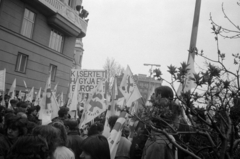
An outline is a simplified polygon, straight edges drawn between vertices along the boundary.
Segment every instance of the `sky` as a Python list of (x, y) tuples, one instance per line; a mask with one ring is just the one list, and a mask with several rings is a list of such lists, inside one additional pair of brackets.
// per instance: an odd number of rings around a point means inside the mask
[[(128, 64), (134, 74), (144, 74), (149, 75), (150, 66), (144, 66), (143, 63), (155, 64), (159, 64), (163, 74), (163, 78), (169, 81), (171, 79), (166, 67), (172, 65), (179, 67), (181, 62), (187, 62), (192, 27), (195, 4), (196, 0), (106, 0), (84, 0), (82, 4), (89, 13), (89, 19), (86, 37), (83, 38), (84, 51), (82, 65), (82, 69), (102, 69), (107, 58), (114, 58), (121, 66), (126, 67)], [(197, 48), (204, 51), (204, 55), (217, 60), (217, 45), (211, 30), (210, 13), (216, 23), (226, 28), (235, 29), (224, 17), (222, 11), (222, 3), (226, 13), (233, 22), (240, 26), (240, 6), (237, 5), (238, 0), (202, 0), (201, 5), (197, 42)], [(233, 62), (232, 53), (240, 53), (240, 39), (227, 39), (219, 38), (219, 45), (222, 52), (227, 54), (225, 62), (227, 68), (234, 69)], [(204, 66), (204, 59), (196, 55), (195, 60), (195, 70), (197, 71)]]

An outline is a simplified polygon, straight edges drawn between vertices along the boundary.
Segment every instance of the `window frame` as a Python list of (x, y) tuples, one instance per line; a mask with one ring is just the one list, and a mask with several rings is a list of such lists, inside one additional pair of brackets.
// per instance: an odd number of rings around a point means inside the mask
[[(48, 47), (53, 50), (58, 52), (61, 53), (63, 52), (63, 48), (65, 40), (65, 38), (64, 34), (63, 34), (58, 31), (54, 29), (51, 29), (50, 34)], [(59, 49), (59, 40), (61, 36), (61, 40), (60, 47)], [(57, 49), (54, 48), (57, 47)], [(57, 43), (55, 42), (58, 41)]]
[[(51, 64), (49, 66), (49, 70), (51, 73), (51, 81), (54, 82), (55, 82), (57, 73), (57, 65)], [(56, 68), (56, 69), (53, 73), (54, 68)]]
[[(17, 72), (21, 73), (26, 74), (27, 66), (28, 65), (29, 55), (22, 53), (19, 52), (17, 56), (15, 67), (15, 72)], [(24, 56), (26, 57), (26, 61), (24, 65), (24, 69), (25, 70), (21, 71), (22, 59), (23, 55)], [(19, 59), (20, 57), (21, 59)]]
[[(23, 15), (21, 28), (20, 33), (21, 35), (30, 39), (34, 38), (33, 37), (34, 30), (35, 28), (36, 21), (37, 17), (36, 19), (37, 15), (36, 12), (35, 12), (32, 10), (26, 7), (25, 9), (24, 7), (24, 10)], [(25, 11), (27, 10), (32, 13), (34, 14), (33, 23), (32, 22), (32, 27), (30, 35), (30, 37), (27, 36), (22, 33), (23, 32), (23, 28), (24, 20), (28, 20), (26, 21), (31, 22), (31, 20), (25, 18)]]

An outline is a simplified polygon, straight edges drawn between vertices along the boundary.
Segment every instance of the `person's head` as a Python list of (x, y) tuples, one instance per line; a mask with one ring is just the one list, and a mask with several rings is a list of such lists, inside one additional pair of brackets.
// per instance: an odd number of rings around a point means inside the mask
[(61, 140), (62, 140), (60, 144), (63, 146), (66, 146), (67, 142), (67, 134), (66, 129), (63, 123), (57, 122), (53, 122), (51, 125), (56, 128), (60, 130), (60, 134)]
[(26, 114), (27, 110), (28, 106), (29, 108), (29, 104), (26, 102), (20, 101), (22, 102), (18, 102), (17, 105), (17, 109), (18, 107), (17, 111), (20, 112), (18, 111), (25, 112)]
[(17, 115), (19, 117), (24, 118), (22, 119), (27, 119), (27, 114), (23, 112), (18, 112)]
[(27, 114), (30, 115), (36, 115), (37, 113), (36, 107), (34, 106), (31, 107), (27, 109)]
[(10, 100), (10, 103), (13, 108), (15, 108), (17, 105), (18, 101), (14, 99)]
[(66, 119), (64, 122), (64, 124), (68, 132), (75, 131), (79, 132), (79, 127), (78, 129), (79, 121), (78, 120), (72, 119)]
[(48, 146), (46, 141), (43, 137), (37, 136), (27, 135), (29, 136), (23, 136), (18, 139), (11, 148), (9, 153), (7, 157), (7, 159), (47, 159), (48, 155)]
[(83, 153), (79, 156), (83, 159), (110, 159), (110, 152), (109, 145), (107, 140), (104, 136), (100, 135), (93, 135), (84, 140), (82, 147)]
[(32, 134), (32, 130), (36, 127), (39, 126), (34, 122), (28, 121), (27, 124), (27, 134)]
[(88, 136), (97, 135), (98, 134), (102, 134), (103, 130), (103, 124), (99, 123), (95, 122), (97, 123), (92, 124), (89, 129), (88, 132)]
[(33, 129), (32, 133), (34, 136), (38, 136), (39, 135), (45, 138), (48, 144), (50, 153), (51, 154), (53, 153), (57, 146), (59, 146), (59, 143), (61, 143), (60, 134), (60, 130), (50, 125), (40, 125), (42, 126), (38, 126)]
[(20, 117), (14, 116), (12, 116), (8, 119), (7, 124), (8, 124), (6, 128), (7, 132), (7, 135), (9, 139), (14, 140), (18, 138), (19, 136), (23, 136), (23, 135), (27, 134), (27, 119), (24, 119)]
[(65, 107), (61, 107), (59, 111), (58, 110), (58, 115), (60, 118), (67, 119), (68, 117), (69, 108)]
[(36, 111), (39, 112), (41, 108), (38, 104), (36, 107)]
[(45, 139), (39, 136), (35, 136), (30, 135), (26, 136), (23, 136), (18, 139), (11, 148), (9, 153), (7, 157), (7, 159), (47, 159), (48, 155), (48, 147), (47, 143)]
[(155, 96), (155, 97), (159, 97), (160, 96), (162, 98), (167, 98), (169, 100), (173, 100), (173, 96), (174, 96), (172, 89), (168, 86), (159, 86), (161, 87), (157, 87), (155, 90), (155, 94), (154, 92)]
[(110, 130), (112, 130), (118, 118), (118, 116), (114, 116), (116, 115), (109, 117), (108, 121), (109, 127), (110, 125)]

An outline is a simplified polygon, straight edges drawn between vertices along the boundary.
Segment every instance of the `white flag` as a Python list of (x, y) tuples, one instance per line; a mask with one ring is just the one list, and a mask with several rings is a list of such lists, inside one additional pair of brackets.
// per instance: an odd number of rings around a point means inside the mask
[(115, 159), (116, 153), (118, 148), (119, 142), (121, 138), (122, 131), (123, 125), (126, 120), (126, 112), (124, 111), (122, 112), (121, 112), (120, 116), (116, 122), (113, 129), (112, 130), (108, 139), (108, 141), (110, 149), (111, 159)]
[(84, 115), (85, 117), (82, 122), (81, 124), (80, 122), (80, 128), (87, 123), (91, 121), (105, 111), (107, 108), (104, 97), (103, 82), (104, 81), (100, 81), (97, 86), (97, 87), (92, 90), (91, 94), (89, 94), (89, 96), (88, 100), (85, 104), (85, 112), (84, 110), (85, 115)]
[(60, 107), (64, 105), (64, 99), (63, 101), (64, 96), (63, 98), (63, 91), (58, 99), (58, 102)]
[(51, 119), (56, 118), (54, 117), (58, 117), (58, 112), (60, 108), (58, 103), (54, 94), (52, 94), (51, 98), (52, 110)]
[(2, 69), (4, 70), (0, 70), (0, 91), (4, 91), (3, 92), (5, 91), (5, 87), (6, 73), (6, 69)]
[(119, 88), (120, 90), (127, 102), (127, 106), (130, 107), (132, 103), (133, 102), (142, 97), (141, 96), (141, 95), (136, 84), (135, 84), (132, 73), (128, 65), (127, 68), (124, 73), (124, 75)]
[(46, 92), (46, 91), (49, 87), (51, 90), (51, 71), (53, 70), (50, 69), (48, 78), (47, 79), (44, 91)]
[(69, 108), (69, 111), (77, 111), (78, 100), (79, 88), (79, 84), (78, 80), (77, 80), (73, 94), (71, 99), (70, 99), (67, 107)]
[(14, 99), (16, 86), (16, 80), (15, 78), (9, 90), (8, 94), (9, 96), (11, 92), (13, 97), (12, 99)]
[(35, 103), (34, 104), (35, 106), (40, 105), (41, 93), (41, 86), (40, 88), (37, 95), (35, 99)]
[(27, 90), (27, 85), (24, 79), (23, 81), (24, 85)]
[(34, 88), (33, 86), (31, 90), (26, 96), (26, 100), (24, 101), (27, 101), (32, 102), (34, 94)]
[(55, 96), (56, 98), (57, 89), (58, 83), (57, 83), (54, 88), (52, 92)]

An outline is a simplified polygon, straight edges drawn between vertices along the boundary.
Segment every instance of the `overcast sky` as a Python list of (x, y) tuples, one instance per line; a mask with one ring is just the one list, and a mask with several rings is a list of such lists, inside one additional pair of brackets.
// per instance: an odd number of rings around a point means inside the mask
[[(82, 65), (83, 69), (102, 69), (107, 58), (113, 58), (124, 67), (129, 66), (134, 74), (149, 74), (150, 67), (143, 66), (144, 63), (157, 64), (161, 64), (161, 70), (165, 79), (170, 80), (170, 76), (167, 72), (167, 66), (172, 65), (180, 66), (180, 62), (187, 61), (192, 26), (195, 4), (195, 0), (108, 0), (84, 0), (83, 3), (84, 8), (89, 11), (89, 20), (87, 34), (83, 41), (84, 48), (83, 63)], [(216, 59), (216, 44), (214, 36), (211, 32), (211, 24), (209, 20), (211, 12), (213, 18), (219, 25), (234, 29), (223, 15), (221, 6), (224, 1), (225, 13), (240, 27), (240, 6), (237, 6), (237, 0), (202, 0), (200, 15), (197, 43), (197, 48), (204, 51), (205, 55)], [(226, 62), (229, 69), (233, 64), (232, 53), (240, 53), (240, 39), (236, 40), (221, 39), (220, 40), (220, 48), (226, 55)], [(203, 66), (203, 60), (197, 55), (195, 69), (198, 70), (199, 66)]]

